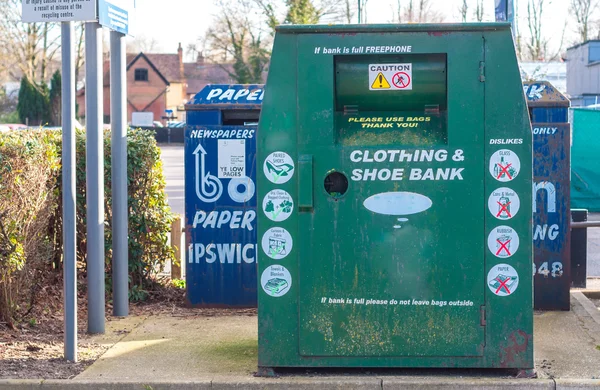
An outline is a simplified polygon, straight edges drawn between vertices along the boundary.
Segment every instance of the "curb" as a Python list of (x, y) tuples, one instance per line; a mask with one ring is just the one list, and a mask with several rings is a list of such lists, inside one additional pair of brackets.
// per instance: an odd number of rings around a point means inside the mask
[(581, 305), (594, 321), (600, 326), (600, 311), (593, 302), (589, 300), (587, 296), (581, 291), (572, 291), (571, 296), (575, 298)]
[(48, 389), (55, 390), (62, 389), (66, 390), (88, 388), (103, 390), (196, 390), (225, 389), (272, 390), (284, 389), (295, 390), (315, 389), (356, 390), (408, 389), (429, 390), (447, 389), (454, 390), (494, 390), (505, 389), (526, 390), (530, 389), (565, 390), (587, 390), (600, 387), (600, 380), (584, 380), (576, 379), (555, 381), (551, 379), (458, 378), (382, 378), (316, 378), (274, 378), (270, 379), (256, 378), (250, 378), (244, 381), (229, 381), (225, 380), (193, 382), (189, 381), (173, 382), (111, 382), (68, 380), (0, 380), (0, 390), (29, 390)]
[(556, 390), (583, 390), (596, 389), (600, 389), (600, 379), (581, 380), (567, 379), (556, 379)]
[(587, 297), (591, 299), (600, 299), (600, 290), (581, 290), (582, 293)]

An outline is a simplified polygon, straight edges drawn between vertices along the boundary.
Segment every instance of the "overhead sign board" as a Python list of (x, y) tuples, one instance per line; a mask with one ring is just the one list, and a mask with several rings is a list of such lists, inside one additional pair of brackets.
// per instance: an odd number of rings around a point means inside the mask
[(98, 5), (98, 20), (101, 25), (115, 31), (125, 34), (130, 34), (131, 28), (131, 21), (135, 7), (135, 0), (99, 0)]
[(22, 0), (22, 22), (55, 22), (78, 21), (93, 21), (97, 20), (97, 0), (56, 0), (52, 1), (44, 0)]
[(237, 104), (254, 105), (261, 105), (264, 95), (264, 85), (251, 85), (235, 84), (231, 85), (213, 84), (204, 87), (193, 99), (189, 104), (191, 105), (218, 104), (226, 104), (233, 105)]

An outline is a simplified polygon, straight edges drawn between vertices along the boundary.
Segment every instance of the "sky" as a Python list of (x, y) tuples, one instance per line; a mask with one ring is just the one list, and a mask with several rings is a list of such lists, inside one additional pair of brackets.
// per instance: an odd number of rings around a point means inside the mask
[[(146, 39), (155, 39), (157, 43), (157, 52), (175, 53), (180, 41), (184, 48), (195, 43), (199, 37), (203, 36), (206, 30), (212, 23), (219, 10), (213, 0), (170, 0), (166, 2), (161, 0), (137, 0), (135, 34)], [(543, 32), (549, 37), (552, 50), (558, 50), (568, 11), (568, 0), (545, 0)], [(395, 0), (367, 0), (367, 23), (386, 23), (391, 22), (390, 17), (393, 7), (398, 2)], [(434, 6), (446, 15), (445, 22), (460, 22), (459, 6), (462, 0), (431, 0)], [(523, 35), (527, 35), (526, 14), (527, 0), (516, 0), (519, 20), (519, 28)], [(493, 21), (494, 0), (484, 0), (485, 21)], [(566, 26), (563, 50), (573, 42), (574, 32), (572, 24)], [(474, 11), (476, 0), (470, 0), (470, 13)]]

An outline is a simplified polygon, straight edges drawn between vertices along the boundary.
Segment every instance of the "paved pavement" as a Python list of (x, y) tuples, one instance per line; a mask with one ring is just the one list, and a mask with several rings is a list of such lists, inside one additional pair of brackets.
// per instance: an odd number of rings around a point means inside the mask
[(0, 381), (0, 389), (64, 389), (88, 387), (106, 389), (308, 389), (384, 389), (388, 388), (419, 389), (596, 389), (600, 389), (600, 319), (596, 307), (578, 292), (572, 292), (572, 311), (537, 313), (534, 318), (534, 344), (537, 379), (515, 379), (505, 370), (420, 369), (304, 370), (284, 370), (275, 378), (257, 378), (253, 375), (257, 367), (258, 336), (256, 315), (238, 314), (203, 316), (192, 310), (178, 316), (163, 315), (146, 317), (133, 317), (109, 322), (106, 336), (101, 336), (98, 342), (109, 341), (113, 332), (121, 332), (124, 326), (133, 330), (110, 348), (101, 358), (73, 380), (57, 381)]
[[(148, 318), (130, 334), (114, 346), (94, 364), (75, 379), (82, 380), (102, 380), (106, 375), (123, 380), (138, 381), (180, 380), (249, 383), (264, 380), (252, 377), (257, 367), (257, 316), (238, 316), (186, 317), (158, 316)], [(540, 379), (600, 379), (600, 324), (576, 297), (572, 297), (572, 311), (536, 313), (534, 317), (534, 346), (536, 370)], [(451, 381), (459, 376), (473, 378), (484, 376), (488, 378), (506, 378), (507, 371), (473, 370), (372, 370), (368, 375), (363, 371), (350, 370), (349, 374), (365, 380), (377, 376), (398, 380), (414, 379), (423, 376)], [(283, 374), (284, 378), (307, 377), (306, 370)], [(311, 374), (328, 378), (339, 376), (339, 373), (317, 372), (311, 369)]]

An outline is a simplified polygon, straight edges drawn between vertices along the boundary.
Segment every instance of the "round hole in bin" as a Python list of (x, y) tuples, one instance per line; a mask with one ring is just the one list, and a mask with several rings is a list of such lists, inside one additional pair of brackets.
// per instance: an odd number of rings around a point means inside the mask
[(324, 187), (327, 193), (332, 197), (337, 199), (343, 196), (346, 192), (348, 188), (348, 180), (346, 176), (342, 173), (338, 172), (330, 172), (325, 178), (324, 183)]
[(237, 187), (237, 191), (240, 193), (244, 193), (246, 190), (246, 186), (242, 184), (239, 184)]

